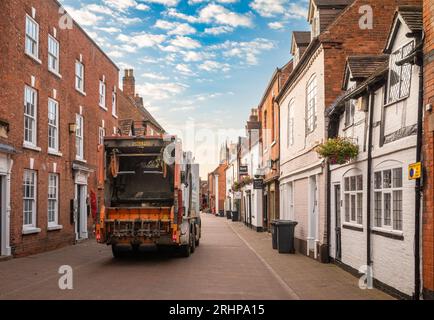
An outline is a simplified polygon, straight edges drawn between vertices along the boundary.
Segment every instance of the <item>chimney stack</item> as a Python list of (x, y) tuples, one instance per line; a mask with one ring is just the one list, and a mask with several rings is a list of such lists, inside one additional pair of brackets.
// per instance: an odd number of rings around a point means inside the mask
[(132, 69), (126, 69), (125, 71), (125, 75), (123, 78), (123, 91), (125, 95), (134, 99), (135, 97), (135, 83), (134, 70)]

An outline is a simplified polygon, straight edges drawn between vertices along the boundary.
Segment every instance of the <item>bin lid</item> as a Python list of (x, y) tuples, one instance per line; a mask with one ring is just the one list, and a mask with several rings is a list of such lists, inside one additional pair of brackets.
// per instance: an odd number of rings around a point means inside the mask
[(297, 225), (298, 223), (298, 222), (290, 220), (276, 220), (275, 223), (279, 225)]

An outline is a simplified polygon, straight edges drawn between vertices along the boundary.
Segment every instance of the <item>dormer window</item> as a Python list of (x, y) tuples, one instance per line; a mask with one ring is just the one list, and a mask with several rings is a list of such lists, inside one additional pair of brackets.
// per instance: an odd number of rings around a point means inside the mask
[(312, 29), (311, 38), (312, 40), (320, 34), (320, 26), (319, 17), (319, 13), (320, 12), (316, 11), (313, 18), (312, 23)]
[(400, 61), (406, 57), (412, 52), (414, 44), (413, 41), (403, 46), (391, 54), (390, 60), (389, 73), (388, 99), (388, 103), (392, 103), (401, 99), (405, 98), (409, 95), (410, 91), (412, 65), (408, 63), (401, 65), (395, 64)]

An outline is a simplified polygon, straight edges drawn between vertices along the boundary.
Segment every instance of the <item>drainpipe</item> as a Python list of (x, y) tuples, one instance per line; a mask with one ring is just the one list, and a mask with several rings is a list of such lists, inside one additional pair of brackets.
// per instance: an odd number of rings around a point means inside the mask
[(372, 197), (371, 192), (372, 188), (371, 183), (372, 185), (372, 152), (373, 130), (373, 125), (374, 105), (375, 99), (374, 92), (370, 92), (369, 85), (367, 89), (369, 96), (369, 118), (368, 141), (368, 149), (367, 172), (367, 258), (366, 262), (369, 269), (372, 265), (371, 248), (371, 209)]
[[(397, 66), (401, 66), (406, 63), (414, 64), (419, 66), (419, 79), (418, 102), (417, 127), (416, 162), (422, 162), (423, 132), (423, 109), (424, 77), (423, 46), (425, 37), (425, 33), (422, 31), (421, 38), (413, 52), (407, 57), (400, 61), (396, 62)], [(420, 261), (421, 257), (420, 252), (420, 236), (421, 232), (420, 228), (421, 210), (421, 200), (423, 188), (421, 178), (417, 178), (415, 184), (415, 224), (414, 247), (414, 291), (413, 300), (419, 300), (421, 288)], [(414, 37), (418, 35), (410, 33), (407, 37)]]
[(327, 176), (326, 201), (327, 201), (326, 214), (326, 220), (327, 220), (326, 225), (327, 239), (326, 237), (327, 245), (327, 262), (330, 262), (330, 250), (331, 230), (331, 176), (330, 165), (328, 160), (326, 164)]
[[(419, 301), (420, 297), (421, 282), (420, 267), (420, 223), (421, 199), (423, 187), (421, 182), (421, 178), (416, 180), (415, 193), (415, 244), (414, 248), (415, 252), (415, 262), (414, 260), (415, 278), (414, 299)], [(418, 107), (417, 130), (416, 162), (422, 162), (423, 131), (423, 93), (424, 79), (423, 72), (424, 74), (423, 58), (420, 59), (417, 64), (420, 68), (419, 75), (419, 88)], [(420, 50), (419, 53), (423, 53)]]

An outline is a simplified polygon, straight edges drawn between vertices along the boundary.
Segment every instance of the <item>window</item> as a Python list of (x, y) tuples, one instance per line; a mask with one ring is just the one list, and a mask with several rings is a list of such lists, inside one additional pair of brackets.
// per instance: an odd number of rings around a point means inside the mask
[(363, 177), (364, 176), (360, 175), (355, 176), (345, 177), (344, 182), (345, 216), (345, 222), (351, 223), (355, 223), (361, 225), (363, 222)]
[(75, 73), (76, 77), (76, 89), (81, 92), (84, 92), (84, 65), (80, 62), (76, 61)]
[(48, 184), (48, 226), (57, 226), (58, 224), (58, 194), (59, 182), (59, 178), (58, 174), (49, 174), (48, 179), (49, 179)]
[(346, 127), (350, 126), (354, 124), (355, 106), (355, 100), (351, 99), (352, 100), (347, 101), (345, 105), (345, 125)]
[(315, 129), (316, 125), (317, 101), (317, 86), (316, 75), (312, 76), (308, 83), (307, 88), (307, 106), (306, 119), (307, 133), (311, 133)]
[(264, 135), (264, 139), (263, 143), (266, 150), (268, 147), (268, 134), (267, 117), (267, 111), (265, 111), (264, 114), (264, 127), (262, 131)]
[(414, 44), (415, 43), (411, 42), (391, 54), (390, 60), (389, 81), (388, 100), (388, 104), (398, 100), (406, 97), (409, 95), (410, 91), (411, 76), (412, 66), (409, 62), (401, 66), (396, 65), (396, 63), (406, 57), (412, 52)]
[(36, 141), (37, 133), (36, 135), (37, 125), (37, 91), (27, 86), (25, 88), (24, 112), (24, 142), (32, 146), (36, 146)]
[(82, 160), (84, 159), (84, 146), (83, 135), (84, 131), (83, 124), (83, 116), (82, 116), (78, 114), (76, 116), (76, 155), (77, 159)]
[(112, 95), (112, 115), (116, 117), (117, 117), (117, 96), (115, 92), (113, 92)]
[(59, 72), (59, 44), (57, 40), (49, 34), (48, 39), (48, 66), (49, 70), (54, 72), (58, 74)]
[(292, 99), (289, 104), (288, 109), (288, 146), (292, 146), (294, 143), (294, 99)]
[(99, 145), (103, 145), (104, 143), (105, 132), (105, 128), (101, 127), (99, 127), (99, 133), (98, 138), (99, 136), (98, 141)]
[(58, 103), (55, 101), (49, 98), (48, 103), (48, 145), (49, 151), (58, 152), (59, 148), (59, 129), (58, 131), (59, 123), (59, 116)]
[(374, 177), (374, 213), (375, 227), (379, 227), (402, 231), (402, 200), (403, 172), (402, 168), (396, 168), (394, 169), (389, 169), (375, 172)]
[(100, 81), (99, 88), (99, 104), (102, 108), (106, 109), (106, 86), (104, 82), (102, 81)]
[(23, 185), (23, 228), (29, 228), (36, 227), (36, 181), (37, 177), (36, 176), (36, 172), (32, 170), (24, 170)]
[(29, 55), (37, 59), (38, 59), (39, 53), (39, 26), (34, 19), (27, 15), (26, 18), (26, 26), (25, 47), (25, 52)]

